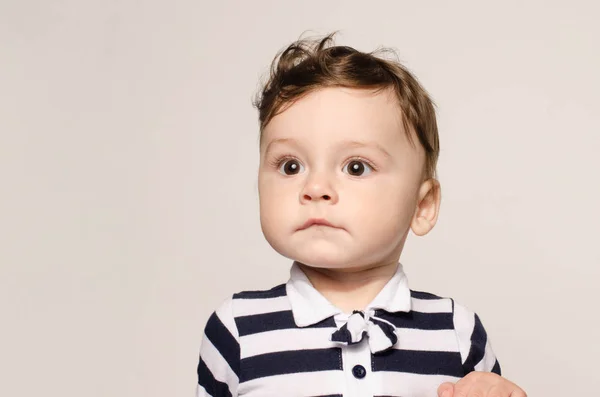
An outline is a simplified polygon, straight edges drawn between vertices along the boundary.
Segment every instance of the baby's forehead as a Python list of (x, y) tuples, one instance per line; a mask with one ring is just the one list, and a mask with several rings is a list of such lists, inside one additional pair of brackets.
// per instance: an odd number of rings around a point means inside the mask
[(350, 140), (363, 141), (367, 140), (387, 144), (402, 138), (406, 135), (402, 119), (402, 112), (396, 100), (386, 91), (373, 92), (373, 90), (342, 88), (337, 87), (317, 90), (283, 106), (281, 112), (272, 118), (263, 130), (263, 141), (278, 139), (292, 138), (300, 140), (307, 139), (318, 141), (322, 144), (333, 141), (346, 141)]

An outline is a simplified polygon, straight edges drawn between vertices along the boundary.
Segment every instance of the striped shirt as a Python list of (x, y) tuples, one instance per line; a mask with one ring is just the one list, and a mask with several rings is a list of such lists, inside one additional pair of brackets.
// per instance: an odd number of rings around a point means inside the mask
[(395, 274), (365, 311), (394, 326), (397, 341), (389, 350), (372, 354), (366, 339), (356, 344), (343, 345), (331, 340), (331, 335), (346, 323), (350, 315), (342, 312), (326, 300), (312, 285), (300, 268), (294, 262), (289, 281), (266, 291), (241, 292), (226, 300), (211, 316), (206, 324), (197, 371), (198, 376), (197, 397), (245, 396), (260, 397), (271, 396), (340, 397), (387, 396), (436, 397), (439, 385), (447, 381), (455, 382), (473, 370), (500, 373), (500, 368), (478, 315), (451, 300), (427, 293), (410, 290), (401, 263)]

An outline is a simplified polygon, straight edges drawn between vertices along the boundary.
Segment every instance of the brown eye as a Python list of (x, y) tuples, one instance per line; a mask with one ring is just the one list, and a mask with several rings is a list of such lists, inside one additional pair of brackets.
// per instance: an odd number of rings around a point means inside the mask
[(363, 161), (355, 160), (351, 160), (344, 168), (345, 172), (353, 176), (362, 176), (362, 175), (370, 173), (372, 171), (371, 167), (364, 162)]
[(279, 167), (279, 172), (285, 175), (294, 175), (299, 173), (303, 171), (303, 167), (299, 162), (299, 161), (294, 159), (290, 159), (281, 164), (280, 169)]

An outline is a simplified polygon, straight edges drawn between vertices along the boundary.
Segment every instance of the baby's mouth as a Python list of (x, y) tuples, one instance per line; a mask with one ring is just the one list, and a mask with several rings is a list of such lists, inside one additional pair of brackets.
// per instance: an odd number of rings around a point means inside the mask
[(316, 227), (323, 228), (321, 227), (332, 228), (338, 228), (338, 227), (330, 223), (330, 222), (323, 218), (312, 218), (308, 220), (297, 230), (304, 230), (312, 227)]

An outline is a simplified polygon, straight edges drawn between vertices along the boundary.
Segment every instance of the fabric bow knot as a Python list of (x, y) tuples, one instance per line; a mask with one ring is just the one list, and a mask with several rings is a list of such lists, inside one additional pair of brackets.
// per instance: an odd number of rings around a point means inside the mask
[(349, 320), (331, 335), (332, 341), (346, 345), (352, 345), (361, 342), (365, 335), (367, 336), (370, 349), (372, 353), (377, 353), (385, 351), (391, 348), (395, 345), (398, 339), (396, 332), (396, 327), (390, 322), (374, 316), (370, 316), (362, 311), (354, 311), (352, 315), (347, 319)]

